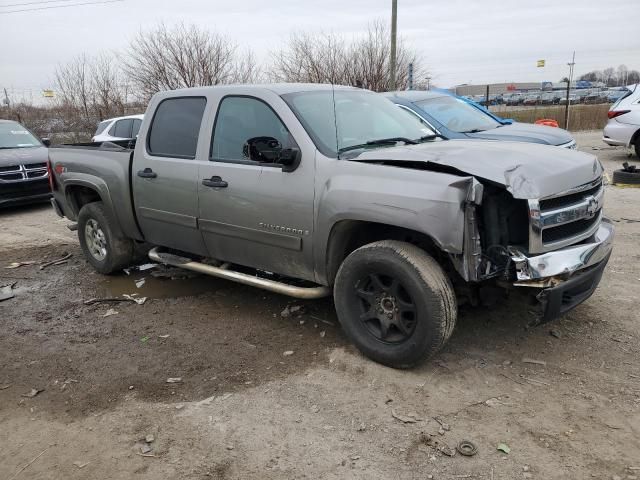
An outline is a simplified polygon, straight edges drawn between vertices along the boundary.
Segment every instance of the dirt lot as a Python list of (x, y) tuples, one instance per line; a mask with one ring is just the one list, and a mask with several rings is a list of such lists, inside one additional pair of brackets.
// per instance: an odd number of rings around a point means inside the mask
[[(218, 279), (162, 280), (149, 277), (148, 271), (108, 278), (93, 273), (82, 256), (74, 234), (44, 205), (0, 212), (0, 267), (19, 261), (47, 261), (72, 253), (68, 262), (41, 270), (35, 265), (0, 270), (0, 285), (16, 281), (16, 297), (0, 303), (0, 479), (195, 479), (266, 478), (539, 479), (640, 479), (640, 363), (638, 293), (640, 289), (640, 190), (608, 187), (606, 210), (617, 226), (616, 248), (599, 290), (592, 298), (559, 321), (529, 329), (525, 307), (514, 300), (493, 309), (463, 309), (454, 336), (438, 358), (411, 371), (397, 371), (371, 363), (346, 342), (337, 324), (331, 301), (301, 302), (304, 313), (283, 318), (280, 313), (292, 300)], [(609, 172), (626, 159), (625, 151), (602, 145), (599, 132), (576, 134), (581, 149), (598, 154)], [(137, 292), (151, 298), (143, 304), (83, 305), (86, 299)], [(464, 439), (473, 441), (479, 450), (475, 457), (449, 456), (425, 441), (430, 433), (446, 451)], [(154, 435), (147, 456), (141, 456), (142, 439)], [(508, 454), (496, 450), (501, 442), (511, 447)], [(145, 276), (146, 282), (139, 290), (134, 283)], [(547, 363), (523, 363), (525, 357)], [(24, 396), (34, 389), (43, 391), (32, 397)], [(166, 381), (180, 376), (178, 384)], [(104, 316), (110, 308), (118, 314)]]

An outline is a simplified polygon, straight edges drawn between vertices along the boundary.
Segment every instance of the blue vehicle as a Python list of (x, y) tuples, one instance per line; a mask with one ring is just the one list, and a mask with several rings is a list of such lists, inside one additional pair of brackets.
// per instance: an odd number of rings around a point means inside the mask
[(466, 138), (505, 141), (514, 141), (552, 145), (575, 149), (577, 144), (570, 133), (563, 129), (539, 125), (516, 122), (496, 116), (480, 105), (468, 99), (458, 97), (443, 91), (396, 91), (383, 94), (399, 106), (416, 116), (439, 134), (446, 139), (462, 139)]

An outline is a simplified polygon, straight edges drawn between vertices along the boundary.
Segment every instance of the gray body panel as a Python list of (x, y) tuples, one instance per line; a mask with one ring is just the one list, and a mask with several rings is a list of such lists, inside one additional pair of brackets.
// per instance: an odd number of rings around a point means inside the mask
[[(327, 251), (332, 229), (341, 221), (350, 220), (373, 222), (405, 228), (423, 233), (445, 252), (455, 255), (463, 253), (465, 226), (464, 202), (481, 203), (482, 186), (477, 179), (505, 186), (515, 198), (539, 198), (555, 194), (590, 181), (601, 175), (601, 166), (594, 156), (556, 148), (510, 142), (492, 142), (468, 140), (433, 142), (403, 147), (381, 148), (365, 152), (350, 160), (324, 157), (316, 148), (306, 131), (279, 95), (296, 91), (331, 88), (323, 85), (268, 85), (211, 87), (165, 92), (155, 95), (147, 110), (130, 166), (130, 152), (80, 148), (53, 148), (50, 153), (53, 165), (61, 163), (66, 171), (57, 177), (61, 187), (54, 193), (68, 218), (75, 218), (63, 193), (69, 185), (80, 184), (95, 188), (127, 236), (160, 245), (324, 284), (328, 284)], [(292, 173), (273, 166), (209, 161), (209, 150), (218, 104), (225, 95), (249, 95), (262, 100), (272, 107), (290, 131), (301, 151), (301, 164)], [(204, 95), (207, 99), (195, 160), (185, 160), (153, 157), (147, 153), (145, 139), (156, 107), (164, 98)], [(227, 188), (204, 187), (201, 181), (216, 175), (229, 183)], [(159, 176), (152, 179), (137, 178), (136, 171), (151, 167)], [(375, 164), (379, 159), (407, 162), (402, 166)], [(413, 163), (422, 163), (422, 169), (411, 168)]]

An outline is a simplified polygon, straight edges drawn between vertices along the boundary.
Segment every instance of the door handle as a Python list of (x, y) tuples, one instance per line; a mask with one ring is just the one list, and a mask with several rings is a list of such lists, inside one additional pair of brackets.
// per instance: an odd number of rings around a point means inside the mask
[(142, 178), (157, 178), (157, 173), (153, 172), (151, 168), (146, 168), (143, 170), (139, 170), (137, 173), (138, 176)]
[(204, 179), (202, 180), (202, 184), (209, 187), (225, 188), (228, 186), (228, 182), (222, 180), (220, 176), (213, 176), (209, 179)]

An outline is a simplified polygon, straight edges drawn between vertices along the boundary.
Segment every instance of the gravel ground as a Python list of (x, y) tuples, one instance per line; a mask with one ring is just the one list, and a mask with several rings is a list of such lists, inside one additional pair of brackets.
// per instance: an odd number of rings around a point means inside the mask
[[(406, 479), (627, 479), (640, 478), (640, 358), (637, 295), (640, 290), (638, 189), (608, 187), (605, 210), (618, 227), (614, 253), (597, 293), (583, 305), (551, 324), (527, 329), (527, 308), (513, 299), (491, 309), (463, 309), (452, 339), (437, 358), (409, 372), (388, 369), (363, 358), (343, 337), (330, 301), (302, 302), (209, 277), (162, 281), (142, 272), (107, 278), (94, 273), (83, 259), (75, 237), (46, 205), (0, 211), (0, 267), (18, 261), (48, 261), (72, 254), (68, 262), (41, 270), (35, 265), (0, 270), (0, 285), (16, 281), (16, 298), (0, 303), (0, 479), (161, 479), (399, 478)], [(625, 150), (604, 146), (597, 131), (575, 134), (581, 149), (598, 155), (609, 173), (627, 159)], [(84, 305), (84, 299), (137, 292), (150, 298), (145, 304)], [(479, 449), (475, 457), (445, 455), (462, 440), (471, 440)], [(284, 319), (281, 313), (291, 303), (304, 308)], [(510, 448), (509, 454), (496, 449), (502, 442)], [(146, 283), (137, 289), (134, 281), (144, 278)]]

